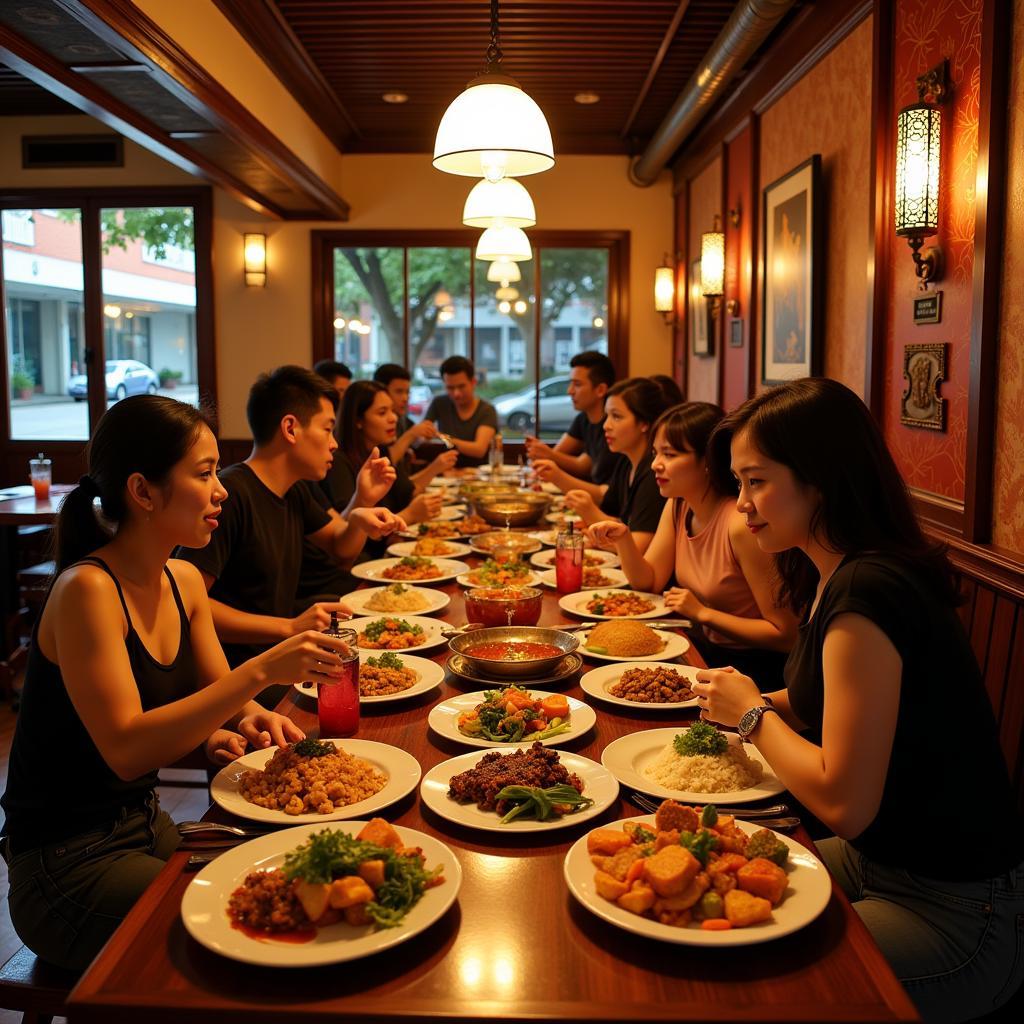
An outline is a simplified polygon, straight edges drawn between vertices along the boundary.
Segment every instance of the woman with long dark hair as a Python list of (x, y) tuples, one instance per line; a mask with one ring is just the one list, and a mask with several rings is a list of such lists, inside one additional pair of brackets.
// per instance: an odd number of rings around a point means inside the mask
[[(355, 381), (348, 387), (341, 402), (336, 433), (339, 445), (338, 456), (322, 484), (334, 509), (343, 509), (354, 494), (356, 476), (363, 463), (377, 450), (383, 453), (396, 439), (398, 418), (386, 386), (375, 381)], [(396, 479), (380, 504), (401, 516), (409, 525), (430, 519), (441, 510), (442, 495), (424, 493), (424, 489), (434, 476), (455, 464), (457, 453), (444, 452), (413, 477), (409, 476), (403, 458), (395, 465)]]
[(734, 728), (757, 747), (784, 785), (837, 835), (818, 844), (824, 859), (927, 1021), (963, 1021), (992, 1011), (1012, 997), (1024, 974), (1020, 923), (1024, 918), (1024, 839), (989, 700), (958, 613), (954, 576), (942, 549), (927, 539), (916, 520), (905, 485), (870, 413), (858, 397), (836, 380), (804, 379), (777, 387), (748, 401), (724, 420), (711, 440), (715, 457), (728, 461), (740, 483), (739, 508), (762, 549), (776, 557), (783, 595), (803, 622), (785, 669), (786, 689), (762, 697), (753, 681), (735, 672), (708, 670), (695, 685), (706, 718)]
[(665, 502), (651, 472), (653, 424), (673, 402), (662, 386), (652, 379), (636, 377), (617, 382), (606, 395), (604, 429), (609, 451), (624, 455), (616, 467), (600, 505), (585, 490), (571, 490), (565, 494), (565, 505), (580, 516), (587, 526), (611, 517), (625, 524), (632, 533), (637, 549), (643, 554), (654, 535)]
[(227, 493), (217, 480), (218, 445), (201, 411), (161, 396), (139, 396), (119, 401), (100, 420), (88, 449), (89, 471), (63, 501), (56, 522), (57, 574), (34, 632), (2, 805), (6, 814), (2, 852), (9, 866), (11, 919), (20, 938), (42, 958), (66, 968), (82, 969), (91, 961), (179, 843), (177, 831), (155, 796), (156, 772), (204, 743), (212, 760), (223, 764), (243, 754), (247, 742), (260, 748), (303, 738), (294, 724), (251, 701), (269, 682), (329, 681), (338, 674), (343, 644), (316, 631), (301, 632), (230, 672), (216, 635), (205, 586), (195, 566), (169, 557), (174, 548), (208, 545)]
[(694, 640), (708, 666), (730, 666), (755, 679), (763, 690), (782, 686), (782, 668), (796, 635), (796, 615), (775, 601), (771, 557), (761, 550), (736, 507), (737, 486), (727, 466), (708, 461), (708, 442), (724, 414), (716, 404), (689, 401), (669, 409), (654, 423), (652, 472), (665, 504), (654, 538), (644, 553), (640, 551), (629, 528), (624, 523), (602, 520), (588, 530), (600, 546), (615, 545), (630, 585), (639, 591), (662, 592), (673, 577), (677, 584), (666, 592), (666, 605), (695, 623)]

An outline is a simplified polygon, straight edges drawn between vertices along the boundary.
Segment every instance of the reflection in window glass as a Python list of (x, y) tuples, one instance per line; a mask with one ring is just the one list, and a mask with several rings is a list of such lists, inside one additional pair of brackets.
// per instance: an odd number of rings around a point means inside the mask
[(567, 389), (571, 358), (579, 352), (592, 349), (607, 354), (608, 251), (600, 248), (544, 248), (541, 253), (540, 273), (542, 293), (541, 304), (538, 379), (540, 414), (540, 435), (546, 439), (557, 439), (569, 426), (575, 414)]
[(9, 436), (13, 439), (51, 439), (84, 440), (89, 436), (85, 387), (81, 218), (79, 210), (22, 210), (2, 211), (3, 253), (7, 360), (10, 401)]
[(354, 379), (371, 379), (378, 364), (389, 362), (405, 365), (403, 309), (404, 303), (404, 261), (402, 248), (358, 248), (335, 248), (334, 267), (335, 317), (334, 321), (335, 359), (346, 364), (353, 372)]
[(136, 207), (101, 210), (103, 315), (106, 361), (105, 376), (108, 405), (131, 395), (161, 393), (194, 405), (198, 404), (196, 333), (196, 278), (193, 207)]
[(499, 428), (506, 439), (517, 439), (535, 429), (535, 377), (532, 367), (534, 328), (533, 286), (534, 266), (532, 260), (517, 263), (520, 280), (488, 281), (488, 273), (491, 263), (475, 261), (475, 318), (476, 360), (479, 382), (477, 393), (495, 405), (498, 415)]
[(412, 383), (417, 395), (430, 396), (443, 393), (444, 389), (440, 374), (440, 364), (452, 354), (472, 358), (470, 294), (470, 250), (465, 247), (421, 247), (408, 249), (409, 296), (408, 301), (409, 335), (409, 356), (407, 365), (413, 374)]

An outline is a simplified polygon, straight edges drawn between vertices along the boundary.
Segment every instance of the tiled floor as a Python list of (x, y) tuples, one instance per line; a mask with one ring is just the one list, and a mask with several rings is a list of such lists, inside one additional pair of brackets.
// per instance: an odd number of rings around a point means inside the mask
[[(160, 791), (161, 805), (177, 821), (199, 818), (209, 806), (208, 792), (204, 787), (182, 786), (161, 786)], [(4, 963), (22, 944), (15, 933), (10, 920), (7, 901), (7, 866), (0, 857), (0, 958), (0, 964)], [(16, 715), (6, 703), (0, 703), (0, 793), (6, 786), (8, 759), (16, 719)], [(0, 1009), (0, 1024), (20, 1024), (21, 1013)]]

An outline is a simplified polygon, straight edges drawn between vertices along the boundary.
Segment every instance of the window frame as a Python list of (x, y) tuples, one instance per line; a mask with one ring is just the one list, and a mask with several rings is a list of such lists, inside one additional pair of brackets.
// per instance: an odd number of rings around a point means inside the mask
[[(196, 298), (196, 369), (200, 402), (216, 407), (216, 364), (212, 254), (213, 230), (212, 190), (205, 186), (157, 187), (113, 187), (8, 189), (0, 191), (0, 209), (45, 209), (76, 208), (82, 211), (83, 318), (89, 377), (88, 404), (90, 437), (106, 407), (104, 375), (94, 371), (106, 363), (102, 283), (102, 253), (100, 215), (102, 209), (150, 206), (192, 206), (195, 220)], [(79, 439), (11, 439), (9, 369), (7, 355), (6, 293), (3, 271), (3, 251), (0, 245), (0, 337), (4, 342), (0, 360), (0, 415), (6, 427), (0, 438), (7, 476), (18, 475), (16, 466), (39, 450), (41, 444), (54, 460), (55, 475), (70, 477), (80, 464), (86, 441)]]
[[(339, 248), (401, 248), (408, 268), (408, 249), (436, 247), (463, 247), (470, 250), (470, 309), (475, 310), (475, 257), (472, 251), (481, 233), (474, 229), (431, 229), (397, 230), (320, 229), (311, 231), (313, 361), (334, 358), (334, 249)], [(609, 355), (621, 380), (629, 375), (629, 284), (630, 232), (626, 230), (531, 230), (529, 234), (533, 249), (533, 293), (541, 295), (541, 255), (544, 249), (605, 248), (608, 252), (607, 337)], [(540, 325), (540, 302), (534, 302), (536, 363), (539, 367)], [(406, 358), (409, 350), (408, 296), (402, 301)], [(476, 323), (472, 320), (470, 334), (470, 357), (476, 365)], [(539, 417), (539, 389), (535, 387), (535, 415)]]

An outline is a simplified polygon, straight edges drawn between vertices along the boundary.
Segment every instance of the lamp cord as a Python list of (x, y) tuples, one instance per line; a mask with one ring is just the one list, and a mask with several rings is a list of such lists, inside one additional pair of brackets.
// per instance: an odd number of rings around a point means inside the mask
[(498, 13), (499, 0), (490, 0), (490, 42), (486, 52), (487, 71), (492, 73), (498, 70), (503, 56), (500, 44), (500, 37)]

